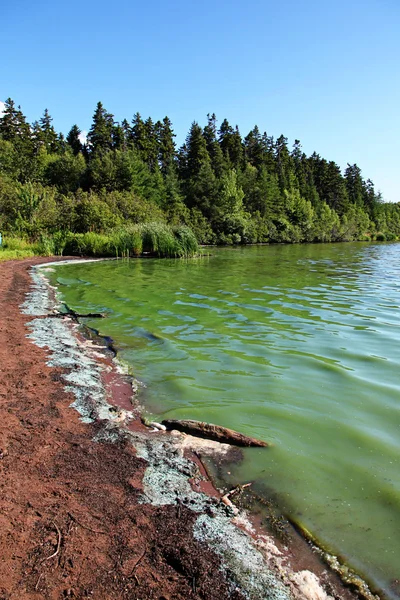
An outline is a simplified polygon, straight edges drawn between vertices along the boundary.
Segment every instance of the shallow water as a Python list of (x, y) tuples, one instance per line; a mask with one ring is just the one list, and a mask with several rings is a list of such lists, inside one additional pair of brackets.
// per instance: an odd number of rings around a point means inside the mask
[(322, 245), (256, 247), (212, 250), (212, 256), (194, 260), (131, 260), (58, 266), (53, 276), (68, 305), (79, 311), (107, 311), (108, 319), (89, 323), (114, 339), (122, 359), (131, 365), (135, 376), (148, 386), (139, 393), (148, 410), (165, 418), (193, 418), (221, 424), (273, 443), (273, 448), (245, 450), (245, 462), (232, 468), (231, 482), (256, 481), (256, 487), (273, 493), (286, 513), (309, 529), (321, 542), (393, 599), (399, 597), (391, 586), (400, 576), (400, 391), (399, 378), (400, 356), (400, 244), (328, 244)]

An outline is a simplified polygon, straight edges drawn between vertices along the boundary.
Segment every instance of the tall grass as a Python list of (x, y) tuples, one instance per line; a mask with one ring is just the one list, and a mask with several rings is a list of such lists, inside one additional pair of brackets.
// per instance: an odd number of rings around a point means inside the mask
[(161, 257), (187, 257), (194, 256), (198, 251), (198, 243), (192, 231), (186, 227), (173, 228), (163, 223), (153, 223), (139, 224), (113, 230), (107, 235), (93, 233), (77, 234), (70, 234), (64, 248), (64, 254), (95, 256), (108, 256), (125, 257), (145, 255)]
[(0, 261), (10, 260), (15, 259), (20, 259), (34, 256), (36, 253), (35, 245), (23, 239), (11, 237), (3, 239), (3, 243), (0, 249)]
[(113, 230), (107, 234), (102, 234), (90, 232), (85, 233), (57, 232), (52, 235), (43, 234), (35, 243), (30, 243), (24, 240), (16, 238), (8, 238), (0, 249), (0, 260), (28, 257), (36, 255), (46, 256), (59, 255), (72, 255), (102, 257), (127, 257), (136, 256), (179, 257), (192, 257), (198, 252), (198, 243), (193, 233), (189, 228), (182, 226), (172, 228), (164, 223), (153, 222), (153, 223), (138, 224)]

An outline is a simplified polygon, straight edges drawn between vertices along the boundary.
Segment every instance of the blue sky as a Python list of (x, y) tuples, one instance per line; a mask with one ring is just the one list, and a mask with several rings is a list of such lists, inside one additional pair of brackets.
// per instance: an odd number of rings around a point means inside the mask
[(182, 143), (193, 120), (205, 125), (207, 112), (215, 112), (220, 122), (226, 117), (233, 125), (238, 125), (243, 137), (256, 124), (275, 138), (282, 133), (288, 137), (290, 145), (299, 138), (307, 155), (315, 151), (345, 168), (347, 162), (359, 164), (365, 178), (370, 177), (388, 201), (400, 201), (399, 157), (400, 123), (398, 113), (400, 105), (400, 4), (398, 0), (261, 0), (168, 1), (101, 0), (15, 0), (2, 6), (0, 28), (2, 58), (0, 70), (0, 101), (10, 97), (20, 104), (29, 121), (37, 120), (47, 106), (57, 130), (66, 133), (74, 122), (87, 131), (98, 99), (119, 120), (132, 117), (137, 111), (156, 120), (168, 115), (173, 122), (178, 144)]

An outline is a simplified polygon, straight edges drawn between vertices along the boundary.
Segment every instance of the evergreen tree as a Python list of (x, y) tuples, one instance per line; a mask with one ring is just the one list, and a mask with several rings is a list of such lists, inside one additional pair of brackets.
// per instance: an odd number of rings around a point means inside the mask
[(364, 183), (361, 174), (361, 169), (355, 164), (352, 165), (348, 164), (345, 173), (345, 178), (347, 191), (350, 202), (358, 206), (363, 206), (363, 199)]
[(9, 97), (4, 104), (4, 108), (3, 113), (0, 119), (0, 135), (4, 140), (13, 142), (21, 134), (20, 127), (20, 122), (18, 116), (18, 111), (13, 100)]
[(159, 150), (156, 129), (152, 119), (149, 117), (144, 124), (144, 135), (143, 146), (144, 146), (142, 151), (143, 159), (151, 170), (155, 172), (158, 162), (158, 158)]
[(259, 169), (263, 163), (264, 156), (264, 152), (263, 141), (257, 124), (249, 133), (245, 138), (244, 142), (245, 154), (246, 159), (249, 163)]
[(98, 102), (93, 118), (93, 121), (87, 137), (89, 147), (92, 154), (95, 155), (103, 154), (113, 148), (113, 132), (114, 126), (113, 115), (107, 112), (104, 108), (101, 102)]
[(83, 150), (83, 146), (80, 139), (81, 131), (76, 124), (71, 127), (66, 139), (67, 143), (75, 156), (79, 154)]
[(115, 123), (112, 129), (112, 145), (113, 149), (118, 150), (126, 150), (127, 146), (127, 141), (125, 135), (125, 131), (122, 125)]
[(292, 168), (291, 159), (287, 144), (288, 141), (287, 138), (282, 135), (275, 141), (275, 155), (277, 166), (277, 170), (279, 181), (280, 188), (282, 192), (285, 190), (291, 190), (291, 175), (294, 174)]
[(234, 130), (226, 119), (224, 119), (218, 132), (221, 149), (225, 158), (229, 161), (229, 165), (237, 170), (241, 168), (243, 164), (243, 146), (240, 134), (237, 125)]
[(126, 141), (127, 146), (129, 146), (132, 142), (132, 128), (127, 120), (128, 119), (124, 119), (121, 124), (124, 133), (124, 137)]
[(206, 143), (206, 147), (210, 157), (213, 170), (217, 178), (221, 178), (223, 174), (227, 169), (227, 165), (220, 145), (217, 138), (216, 114), (211, 114), (213, 115), (207, 114), (208, 122), (204, 128), (203, 133)]
[(171, 168), (174, 163), (176, 155), (176, 149), (174, 139), (175, 135), (172, 128), (172, 124), (169, 118), (165, 116), (162, 122), (158, 121), (155, 126), (159, 152), (158, 158), (162, 173), (165, 175), (170, 172)]
[(140, 152), (144, 152), (146, 144), (145, 140), (146, 138), (146, 132), (143, 119), (139, 113), (136, 113), (132, 121), (132, 140), (134, 147)]
[(52, 124), (53, 120), (49, 113), (48, 109), (46, 108), (43, 115), (39, 121), (41, 141), (42, 141), (45, 148), (48, 153), (55, 153), (59, 149), (58, 138), (57, 134)]
[(189, 207), (197, 207), (207, 218), (211, 217), (218, 191), (218, 183), (211, 166), (211, 162), (206, 145), (202, 130), (198, 124), (194, 122), (191, 127), (186, 143), (187, 152), (186, 155), (186, 167), (184, 175), (185, 179), (184, 183), (185, 201)]

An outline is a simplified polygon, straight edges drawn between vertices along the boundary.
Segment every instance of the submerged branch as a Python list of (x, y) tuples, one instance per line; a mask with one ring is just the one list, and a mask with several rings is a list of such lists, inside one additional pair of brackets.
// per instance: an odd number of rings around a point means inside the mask
[(66, 306), (68, 312), (61, 312), (56, 310), (46, 315), (46, 317), (55, 318), (60, 318), (69, 317), (75, 320), (79, 318), (106, 318), (107, 315), (104, 313), (79, 313), (73, 310)]

